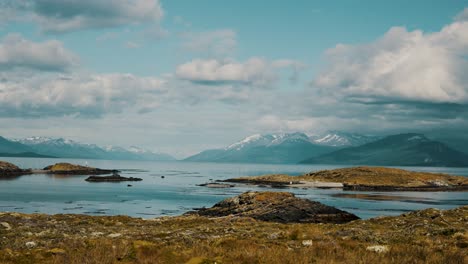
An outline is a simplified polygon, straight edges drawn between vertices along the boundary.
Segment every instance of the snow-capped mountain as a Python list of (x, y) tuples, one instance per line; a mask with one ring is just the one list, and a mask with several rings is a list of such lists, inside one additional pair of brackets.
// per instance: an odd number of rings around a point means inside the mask
[(277, 134), (268, 134), (260, 135), (262, 134), (257, 134), (247, 137), (240, 141), (230, 145), (224, 149), (226, 150), (241, 150), (245, 148), (263, 146), (272, 146), (281, 144), (285, 142), (309, 142), (310, 140), (306, 134), (302, 133), (281, 133)]
[(11, 140), (28, 147), (33, 151), (40, 154), (66, 158), (78, 158), (101, 159), (113, 159), (136, 160), (174, 160), (174, 158), (169, 155), (162, 153), (156, 153), (136, 147), (131, 147), (127, 149), (120, 147), (111, 146), (105, 147), (100, 147), (94, 144), (81, 143), (73, 140), (60, 138), (36, 137), (27, 137), (29, 138)]
[(324, 146), (313, 143), (305, 133), (296, 133), (256, 134), (245, 138), (222, 149), (207, 150), (186, 159), (188, 161), (228, 162), (268, 163), (296, 163), (306, 158), (325, 153), (330, 152), (336, 149), (335, 147)]
[(364, 135), (355, 133), (350, 133), (338, 131), (330, 131), (320, 135), (311, 135), (310, 137), (311, 141), (317, 144), (329, 146), (339, 147), (343, 147), (358, 146), (372, 142), (382, 138), (377, 136)]

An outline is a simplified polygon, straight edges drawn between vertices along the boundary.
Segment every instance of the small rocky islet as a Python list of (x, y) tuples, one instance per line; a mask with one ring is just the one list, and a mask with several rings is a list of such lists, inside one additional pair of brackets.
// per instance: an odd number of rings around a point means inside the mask
[(8, 162), (0, 161), (0, 179), (2, 178), (4, 179), (13, 178), (24, 175), (31, 174), (32, 174), (32, 170), (28, 169), (22, 169), (17, 166), (13, 164)]
[(51, 165), (46, 167), (41, 170), (37, 171), (39, 173), (56, 174), (67, 175), (95, 175), (112, 174), (120, 172), (117, 170), (106, 169), (102, 169), (86, 166), (79, 165), (68, 163), (57, 163), (53, 165)]

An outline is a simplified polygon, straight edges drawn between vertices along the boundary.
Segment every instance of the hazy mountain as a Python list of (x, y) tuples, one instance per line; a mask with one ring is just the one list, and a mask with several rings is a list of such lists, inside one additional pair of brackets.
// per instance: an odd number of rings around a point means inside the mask
[(358, 147), (351, 147), (339, 150), (319, 156), (312, 157), (301, 162), (302, 163), (327, 164), (376, 165), (401, 166), (468, 166), (468, 155), (462, 152), (455, 150), (440, 142), (431, 140), (426, 137), (423, 134), (410, 133), (406, 134), (393, 135)]
[(18, 142), (15, 142), (7, 139), (0, 136), (0, 153), (17, 153), (32, 152), (32, 149), (29, 147)]
[(26, 146), (32, 151), (44, 155), (49, 155), (64, 158), (76, 158), (99, 159), (126, 160), (174, 160), (174, 158), (169, 155), (162, 153), (156, 153), (134, 147), (127, 149), (112, 146), (104, 148), (91, 144), (80, 143), (75, 141), (61, 138), (33, 137), (16, 140), (16, 142)]
[(310, 138), (314, 143), (322, 145), (338, 147), (343, 147), (358, 146), (372, 142), (382, 138), (381, 137), (375, 136), (365, 135), (354, 133), (350, 133), (338, 131), (329, 131), (320, 135), (311, 135)]
[(335, 147), (325, 146), (313, 143), (309, 137), (303, 133), (283, 133), (281, 134), (266, 134), (262, 135), (258, 134), (250, 136), (223, 149), (207, 150), (185, 159), (187, 161), (223, 162), (256, 163), (296, 163), (302, 160), (306, 157), (323, 154), (335, 150)]

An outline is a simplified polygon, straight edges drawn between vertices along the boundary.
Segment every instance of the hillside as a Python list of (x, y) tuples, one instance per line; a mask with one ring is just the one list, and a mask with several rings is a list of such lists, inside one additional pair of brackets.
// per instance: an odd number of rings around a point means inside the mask
[(409, 133), (405, 134), (394, 135), (357, 147), (351, 147), (314, 157), (301, 161), (301, 163), (312, 164), (336, 164), (359, 165), (373, 165), (396, 166), (430, 166), (453, 167), (464, 167), (468, 166), (468, 155), (453, 149), (441, 142), (430, 140), (421, 134)]
[(112, 146), (106, 147), (100, 147), (94, 144), (89, 144), (77, 142), (73, 140), (58, 138), (36, 137), (28, 137), (30, 138), (18, 139), (11, 143), (13, 143), (22, 145), (31, 151), (42, 155), (59, 157), (62, 158), (74, 158), (97, 159), (122, 160), (140, 160), (163, 161), (175, 160), (176, 159), (167, 154), (161, 153), (157, 153), (135, 147), (127, 149)]

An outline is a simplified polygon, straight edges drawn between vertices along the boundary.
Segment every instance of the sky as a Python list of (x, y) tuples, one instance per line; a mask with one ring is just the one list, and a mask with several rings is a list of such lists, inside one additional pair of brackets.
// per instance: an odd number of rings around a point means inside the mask
[(406, 132), (417, 132), (464, 136), (468, 130), (468, 0), (359, 1), (265, 0), (244, 1), (120, 0), (0, 0), (0, 135), (11, 138), (35, 136), (62, 137), (83, 142), (127, 147), (134, 145), (171, 154), (179, 158), (207, 149), (223, 147), (252, 134), (300, 132), (318, 134), (333, 130), (379, 135)]

